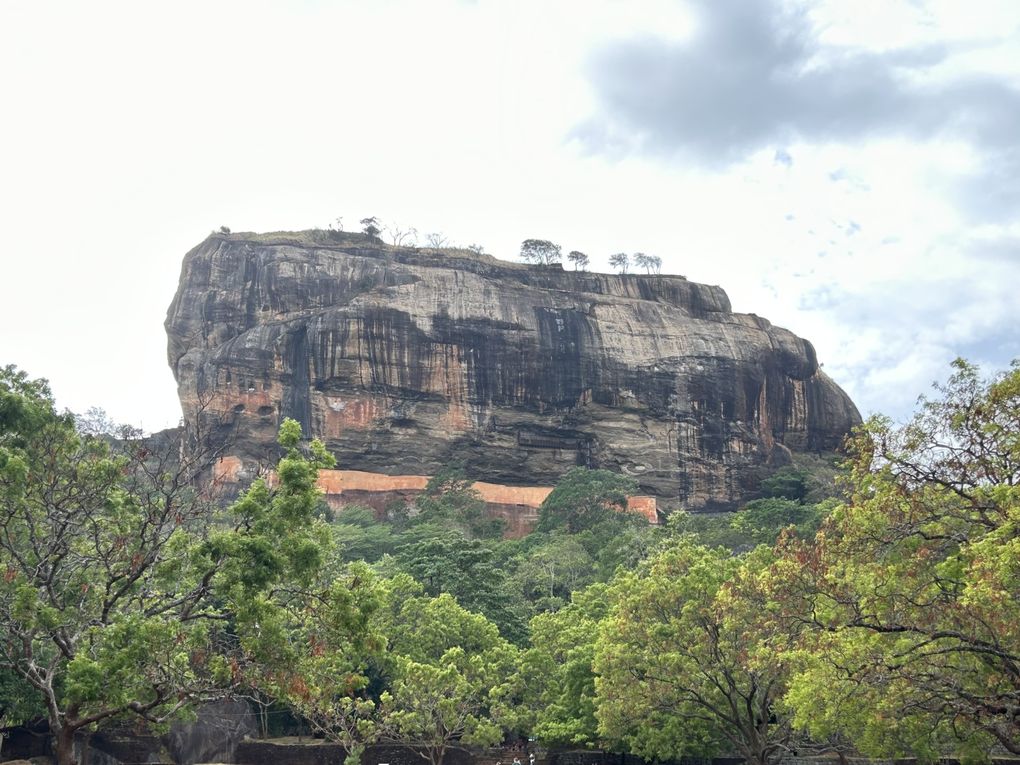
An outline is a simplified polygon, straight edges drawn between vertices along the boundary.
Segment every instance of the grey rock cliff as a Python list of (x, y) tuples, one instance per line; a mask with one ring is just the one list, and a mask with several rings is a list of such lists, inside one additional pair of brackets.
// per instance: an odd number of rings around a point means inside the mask
[(186, 422), (225, 442), (225, 450), (248, 466), (272, 460), (279, 421), (291, 416), (331, 448), (344, 468), (387, 473), (434, 474), (442, 465), (461, 461), (475, 478), (506, 484), (550, 484), (575, 464), (607, 468), (635, 476), (643, 490), (670, 504), (696, 509), (730, 508), (753, 491), (764, 465), (785, 463), (791, 450), (832, 450), (861, 418), (847, 395), (820, 370), (811, 344), (755, 315), (733, 313), (724, 290), (675, 276), (607, 275), (509, 263), (455, 249), (439, 251), (390, 247), (356, 234), (329, 239), (320, 232), (212, 235), (185, 256), (179, 288), (166, 318), (169, 361), (177, 380)]

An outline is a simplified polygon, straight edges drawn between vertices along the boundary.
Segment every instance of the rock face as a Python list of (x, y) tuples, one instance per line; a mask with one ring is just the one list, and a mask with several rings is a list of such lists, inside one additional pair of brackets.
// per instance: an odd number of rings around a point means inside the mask
[(725, 291), (676, 276), (614, 275), (564, 271), (558, 266), (525, 266), (463, 251), (390, 247), (356, 234), (327, 237), (322, 232), (212, 235), (185, 256), (179, 288), (167, 315), (168, 359), (175, 375), (187, 426), (199, 427), (248, 469), (276, 458), (275, 435), (282, 418), (292, 417), (331, 448), (343, 468), (390, 474), (429, 474), (458, 461), (477, 479), (511, 485), (552, 484), (573, 465), (608, 468), (636, 477), (643, 493), (658, 496), (664, 506), (727, 510), (750, 494), (766, 466), (786, 463), (791, 450), (832, 450), (861, 418), (851, 400), (820, 370), (811, 344), (755, 315), (732, 313)]

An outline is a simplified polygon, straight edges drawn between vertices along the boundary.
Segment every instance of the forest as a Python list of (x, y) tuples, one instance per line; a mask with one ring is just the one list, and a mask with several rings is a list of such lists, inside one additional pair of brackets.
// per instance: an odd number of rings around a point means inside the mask
[(187, 716), (201, 702), (228, 696), (248, 698), (261, 711), (267, 736), (286, 723), (342, 744), (355, 763), (366, 745), (379, 741), (415, 744), (437, 765), (451, 747), (531, 738), (546, 747), (597, 748), (659, 760), (735, 753), (751, 765), (773, 765), (793, 754), (913, 756), (927, 762), (948, 754), (978, 763), (997, 753), (1020, 754), (1020, 366), (991, 378), (961, 359), (903, 425), (875, 415), (853, 434), (841, 455), (805, 457), (761, 480), (760, 496), (733, 514), (701, 515), (674, 510), (660, 527), (624, 511), (633, 480), (607, 471), (576, 468), (567, 473), (542, 505), (537, 530), (520, 540), (506, 540), (457, 465), (436, 476), (411, 508), (394, 506), (382, 522), (368, 509), (330, 510), (316, 489), (317, 470), (341, 463), (289, 419), (279, 429), (280, 458), (272, 480), (259, 479), (228, 507), (216, 507), (194, 488), (202, 462), (174, 439), (116, 438), (57, 408), (47, 384), (10, 365), (0, 373), (0, 725), (46, 720), (60, 765), (70, 765), (75, 734), (135, 717), (157, 727)]

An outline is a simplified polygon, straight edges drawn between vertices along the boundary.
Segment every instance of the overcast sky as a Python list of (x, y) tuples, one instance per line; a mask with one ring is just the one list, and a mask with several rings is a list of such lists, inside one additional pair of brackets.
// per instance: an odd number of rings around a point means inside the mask
[(665, 270), (726, 288), (737, 311), (759, 314), (813, 341), (827, 372), (850, 393), (863, 413), (884, 412), (900, 419), (959, 354), (996, 371), (1020, 354), (1020, 2), (1013, 0), (780, 2), (776, 0), (404, 2), (58, 2), (3, 0), (0, 5), (0, 212), (5, 224), (0, 288), (0, 360), (49, 378), (60, 405), (79, 411), (98, 405), (119, 420), (153, 430), (175, 423), (180, 415), (162, 326), (185, 253), (216, 227), (261, 231), (324, 227), (340, 215), (349, 228), (368, 214), (513, 259), (523, 238), (546, 238), (590, 254), (597, 270), (606, 270), (609, 253), (641, 251), (662, 256)]

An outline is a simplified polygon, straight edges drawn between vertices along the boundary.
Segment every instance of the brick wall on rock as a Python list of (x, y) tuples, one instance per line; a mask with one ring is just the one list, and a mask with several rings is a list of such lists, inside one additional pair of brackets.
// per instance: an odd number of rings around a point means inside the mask
[[(425, 489), (431, 477), (423, 475), (393, 475), (351, 470), (320, 470), (318, 484), (324, 493), (326, 502), (337, 512), (350, 504), (372, 508), (380, 520), (391, 503), (411, 504)], [(505, 519), (507, 538), (520, 538), (531, 532), (538, 521), (538, 509), (554, 487), (536, 486), (511, 486), (478, 481), (473, 484), (473, 488), (485, 503), (488, 516)], [(242, 461), (234, 456), (224, 456), (214, 464), (212, 472), (215, 487), (236, 486), (251, 478), (245, 471)], [(658, 524), (657, 498), (649, 496), (628, 497), (628, 511), (640, 514), (653, 524)]]
[[(429, 480), (429, 476), (411, 475), (392, 476), (361, 471), (333, 470), (321, 470), (318, 484), (325, 494), (326, 501), (336, 511), (348, 505), (370, 506), (380, 516), (391, 502), (400, 501), (409, 504), (424, 490)], [(554, 487), (528, 486), (510, 486), (476, 481), (472, 487), (486, 504), (486, 511), (490, 517), (499, 517), (506, 521), (506, 537), (519, 539), (532, 531), (538, 521), (538, 509)], [(658, 523), (657, 501), (653, 496), (628, 497), (628, 511), (640, 514), (653, 524)]]

